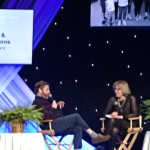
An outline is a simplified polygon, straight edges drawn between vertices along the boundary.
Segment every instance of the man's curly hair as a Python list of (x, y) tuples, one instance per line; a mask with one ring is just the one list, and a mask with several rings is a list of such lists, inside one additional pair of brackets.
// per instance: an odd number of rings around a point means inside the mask
[(50, 85), (48, 82), (44, 81), (40, 80), (42, 81), (37, 82), (35, 85), (34, 91), (36, 95), (37, 94), (39, 90), (39, 88), (43, 89), (45, 85), (51, 86)]

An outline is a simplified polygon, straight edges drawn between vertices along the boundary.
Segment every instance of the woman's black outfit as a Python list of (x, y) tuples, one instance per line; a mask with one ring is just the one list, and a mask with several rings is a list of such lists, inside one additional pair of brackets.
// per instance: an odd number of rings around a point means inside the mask
[(136, 117), (137, 115), (137, 109), (136, 98), (132, 95), (128, 95), (125, 100), (119, 101), (118, 100), (116, 97), (112, 97), (110, 98), (107, 106), (105, 110), (105, 114), (111, 114), (113, 112), (118, 112), (119, 117), (120, 115), (123, 116), (123, 119), (120, 119), (110, 118), (107, 125), (105, 133), (107, 135), (111, 135), (111, 144), (110, 148), (111, 150), (115, 147), (116, 143), (117, 137), (118, 134), (123, 135), (127, 132), (127, 129), (129, 126), (128, 118), (132, 117)]

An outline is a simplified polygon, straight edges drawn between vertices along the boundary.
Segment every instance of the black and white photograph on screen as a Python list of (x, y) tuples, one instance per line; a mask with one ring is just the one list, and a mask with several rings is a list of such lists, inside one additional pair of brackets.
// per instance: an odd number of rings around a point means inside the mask
[(144, 26), (145, 27), (149, 27), (150, 25), (150, 0), (91, 0), (90, 19), (90, 26), (93, 27), (111, 27), (109, 26), (116, 27), (140, 27)]

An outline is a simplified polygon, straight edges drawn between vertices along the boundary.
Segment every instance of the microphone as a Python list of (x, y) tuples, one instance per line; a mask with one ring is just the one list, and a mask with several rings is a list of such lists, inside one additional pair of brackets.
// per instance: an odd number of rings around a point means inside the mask
[(49, 97), (52, 101), (53, 103), (54, 100), (51, 93), (50, 95), (49, 93)]
[(121, 106), (119, 102), (117, 100), (116, 102), (115, 100), (114, 105), (119, 107), (120, 109), (121, 107)]
[[(50, 95), (49, 93), (49, 97), (52, 101), (53, 103), (54, 100), (51, 93)], [(62, 108), (60, 104), (59, 106), (60, 110)]]
[(118, 102), (116, 100), (114, 103), (115, 106), (118, 106)]

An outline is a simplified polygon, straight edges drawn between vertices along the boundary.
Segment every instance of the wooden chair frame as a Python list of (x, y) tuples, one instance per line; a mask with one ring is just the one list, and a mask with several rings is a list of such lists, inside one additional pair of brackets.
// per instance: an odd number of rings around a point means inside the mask
[[(49, 123), (49, 130), (44, 130), (38, 131), (38, 133), (42, 133), (44, 138), (44, 140), (49, 150), (53, 150), (47, 140), (45, 136), (45, 135), (49, 135), (53, 140), (56, 146), (56, 148), (61, 149), (59, 150), (63, 150), (63, 148), (61, 142), (63, 138), (63, 137), (59, 139), (61, 140), (58, 141), (55, 136), (55, 132), (52, 128), (52, 124), (53, 120), (44, 120), (40, 122), (43, 123)], [(69, 145), (67, 150), (71, 150), (71, 149), (73, 145), (73, 139), (72, 141)]]
[[(136, 140), (139, 133), (143, 130), (142, 123), (142, 116), (137, 117), (129, 118), (128, 119), (130, 123), (130, 125), (127, 131), (127, 134), (123, 140), (122, 141), (120, 137), (118, 137), (118, 142), (119, 140), (120, 146), (116, 149), (115, 147), (114, 150), (131, 150), (132, 147)], [(105, 118), (100, 118), (100, 119), (102, 122), (102, 126), (101, 131), (104, 132), (105, 128), (105, 123), (104, 125)], [(139, 125), (137, 127), (133, 127), (133, 121), (136, 121), (134, 120), (139, 120)], [(129, 142), (130, 137), (131, 138), (130, 142)], [(128, 142), (130, 143), (128, 144), (127, 144)]]

